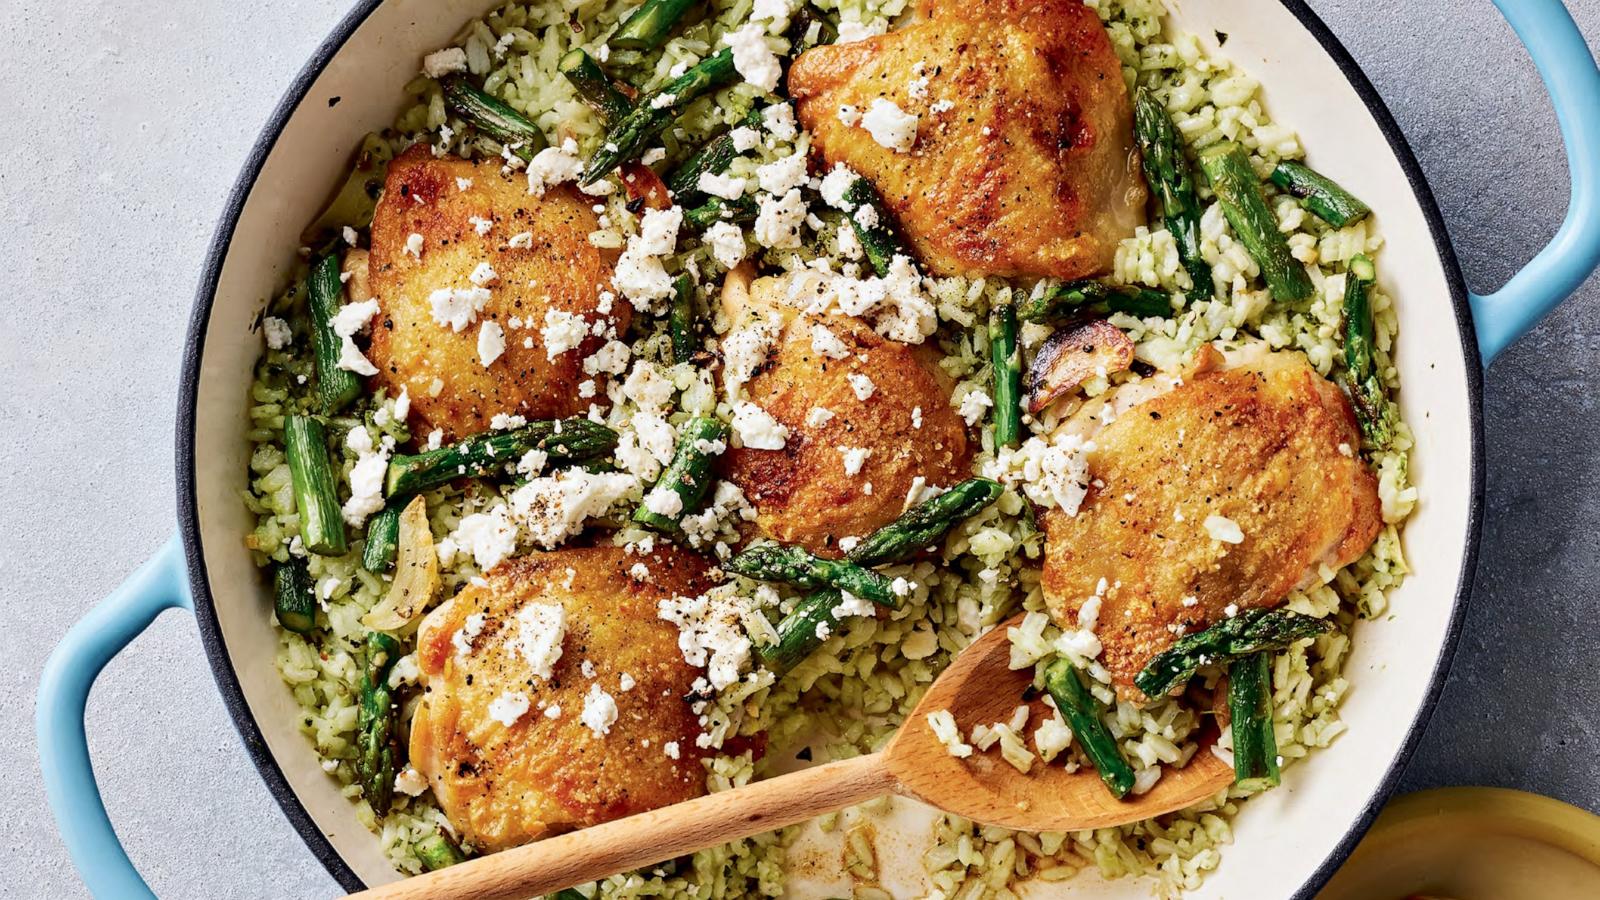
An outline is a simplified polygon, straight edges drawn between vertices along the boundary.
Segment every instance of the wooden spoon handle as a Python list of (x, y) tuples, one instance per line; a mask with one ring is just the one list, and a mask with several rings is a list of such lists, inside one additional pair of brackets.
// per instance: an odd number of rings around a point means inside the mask
[(680, 855), (789, 825), (887, 793), (896, 784), (881, 753), (826, 764), (543, 840), (351, 895), (355, 898), (405, 898), (409, 900), (521, 900), (666, 860)]

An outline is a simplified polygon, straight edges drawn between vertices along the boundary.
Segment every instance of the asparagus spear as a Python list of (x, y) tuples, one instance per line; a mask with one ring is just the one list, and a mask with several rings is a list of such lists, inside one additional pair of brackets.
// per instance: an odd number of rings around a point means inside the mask
[(415, 847), (415, 853), (427, 871), (435, 871), (464, 861), (465, 857), (457, 845), (444, 832), (437, 832), (418, 842)]
[(397, 549), (400, 515), (409, 496), (398, 496), (391, 498), (381, 511), (368, 520), (362, 563), (363, 567), (374, 574), (386, 571), (393, 565)]
[[(867, 179), (858, 177), (849, 184), (843, 197), (852, 209), (849, 221), (874, 271), (881, 277), (887, 275), (893, 259), (901, 251), (898, 239), (884, 209), (880, 195)], [(863, 213), (863, 208), (871, 211)]]
[(1135, 773), (1102, 720), (1102, 706), (1084, 685), (1078, 672), (1069, 660), (1060, 657), (1046, 668), (1045, 687), (1071, 728), (1074, 738), (1098, 771), (1102, 780), (1116, 798), (1122, 799), (1134, 785)]
[(734, 201), (727, 201), (721, 198), (713, 197), (700, 206), (685, 210), (684, 217), (693, 227), (703, 230), (720, 221), (743, 223), (754, 221), (758, 214), (758, 208), (755, 201), (746, 196)]
[(669, 325), (674, 363), (686, 363), (691, 360), (697, 347), (695, 328), (694, 295), (692, 278), (686, 273), (678, 276), (674, 282), (674, 295), (669, 317)]
[(728, 427), (717, 418), (701, 416), (690, 419), (682, 426), (672, 461), (651, 491), (669, 491), (677, 495), (681, 503), (679, 511), (670, 516), (649, 510), (649, 495), (633, 516), (635, 522), (659, 531), (676, 532), (683, 516), (698, 509), (714, 479), (711, 470), (712, 455), (705, 444), (727, 441)]
[(610, 38), (608, 42), (613, 48), (640, 51), (653, 50), (664, 42), (687, 10), (694, 5), (694, 0), (645, 0)]
[(1333, 622), (1296, 613), (1286, 609), (1267, 609), (1258, 607), (1245, 610), (1202, 631), (1181, 638), (1150, 660), (1134, 679), (1134, 684), (1150, 698), (1160, 697), (1191, 678), (1201, 665), (1227, 663), (1265, 650), (1281, 648), (1301, 639), (1327, 633), (1333, 629)]
[(988, 331), (993, 369), (994, 439), (996, 448), (1018, 446), (1021, 439), (1021, 402), (1022, 386), (1021, 363), (1017, 337), (1017, 312), (1014, 304), (1006, 303), (995, 308), (991, 313), (988, 325)]
[(1373, 359), (1374, 336), (1369, 294), (1376, 277), (1375, 267), (1369, 257), (1358, 255), (1348, 263), (1344, 300), (1346, 372), (1343, 378), (1363, 432), (1370, 444), (1381, 449), (1393, 440), (1394, 421), (1384, 397), (1384, 388)]
[[(878, 566), (902, 561), (941, 539), (956, 525), (985, 508), (998, 497), (1002, 489), (998, 483), (984, 479), (972, 479), (956, 486), (946, 493), (917, 505), (865, 539), (846, 555), (846, 560), (864, 566)], [(806, 595), (777, 625), (779, 640), (758, 649), (766, 666), (777, 673), (786, 672), (810, 655), (826, 638), (818, 636), (818, 625), (826, 624), (825, 633), (831, 633), (839, 624), (830, 611), (842, 602), (838, 591), (828, 588)]]
[(368, 632), (366, 643), (367, 659), (360, 683), (357, 723), (358, 738), (356, 769), (363, 794), (375, 814), (381, 817), (387, 813), (393, 796), (393, 787), (399, 763), (399, 743), (395, 728), (395, 699), (388, 685), (390, 670), (401, 655), (399, 643), (385, 632)]
[(1165, 292), (1140, 286), (1115, 286), (1092, 280), (1081, 280), (1064, 284), (1053, 290), (1018, 304), (1017, 316), (1021, 321), (1048, 322), (1071, 318), (1084, 313), (1099, 315), (1118, 312), (1142, 318), (1173, 316), (1171, 296)]
[(1196, 193), (1195, 180), (1181, 140), (1162, 104), (1147, 89), (1137, 91), (1135, 102), (1135, 132), (1143, 159), (1143, 171), (1151, 192), (1159, 201), (1167, 230), (1172, 234), (1185, 270), (1190, 274), (1197, 297), (1208, 298), (1214, 293), (1214, 283), (1210, 266), (1201, 255), (1199, 229), (1202, 208)]
[(417, 493), (463, 476), (480, 477), (508, 464), (513, 464), (531, 449), (545, 450), (551, 462), (570, 462), (587, 460), (610, 452), (616, 446), (618, 437), (612, 429), (581, 417), (561, 420), (537, 420), (515, 429), (482, 433), (449, 446), (413, 455), (397, 455), (390, 460), (386, 478), (386, 496), (393, 497)]
[(740, 123), (717, 137), (709, 141), (671, 172), (665, 179), (666, 186), (680, 198), (701, 195), (698, 187), (700, 176), (705, 173), (718, 174), (726, 170), (739, 153), (733, 134), (739, 127), (756, 128), (763, 121), (760, 109), (753, 108)]
[(1233, 661), (1229, 668), (1229, 702), (1236, 784), (1248, 790), (1262, 790), (1279, 785), (1280, 773), (1273, 721), (1273, 710), (1271, 694), (1271, 653), (1261, 652)]
[(1259, 182), (1242, 146), (1235, 142), (1225, 141), (1208, 148), (1200, 154), (1200, 163), (1236, 236), (1259, 266), (1273, 297), (1284, 302), (1303, 300), (1312, 294), (1313, 286), (1302, 264), (1292, 256), (1287, 240), (1279, 230), (1276, 217), (1264, 199)]
[(1278, 164), (1270, 175), (1270, 180), (1282, 190), (1300, 199), (1301, 205), (1336, 228), (1342, 228), (1362, 220), (1370, 214), (1370, 208), (1335, 182), (1300, 162), (1285, 161)]
[(873, 567), (903, 560), (936, 542), (954, 526), (990, 505), (1003, 491), (1003, 485), (987, 478), (973, 478), (956, 485), (948, 491), (913, 507), (894, 521), (865, 538), (847, 555), (847, 559), (859, 565)]
[(767, 668), (778, 674), (787, 673), (805, 659), (837, 629), (838, 623), (831, 611), (842, 603), (842, 594), (834, 588), (824, 588), (808, 594), (799, 600), (794, 607), (776, 626), (777, 640), (773, 643), (760, 646), (758, 652)]
[(348, 550), (341, 507), (335, 492), (335, 483), (326, 443), (326, 432), (321, 420), (306, 416), (290, 415), (285, 418), (284, 429), (285, 452), (289, 464), (302, 541), (308, 549), (321, 555), (334, 556), (342, 555)]
[(581, 183), (586, 186), (603, 178), (621, 163), (633, 159), (641, 153), (646, 142), (666, 129), (692, 102), (736, 76), (731, 48), (725, 49), (703, 60), (679, 77), (652, 94), (641, 98), (635, 107), (607, 131), (605, 144), (591, 159)]
[(313, 260), (308, 285), (308, 299), (317, 383), (316, 387), (320, 411), (325, 415), (334, 415), (354, 401), (361, 393), (361, 382), (354, 372), (338, 367), (344, 341), (334, 332), (332, 321), (340, 309), (343, 291), (338, 253), (331, 253)]
[(311, 578), (304, 560), (292, 557), (287, 563), (273, 563), (275, 613), (279, 624), (288, 630), (303, 635), (308, 634), (313, 630), (316, 605)]
[(599, 116), (603, 124), (609, 126), (625, 116), (632, 109), (632, 104), (613, 81), (587, 52), (578, 47), (564, 55), (557, 66), (571, 84), (579, 98)]
[(900, 601), (889, 578), (848, 560), (831, 560), (818, 557), (797, 546), (762, 543), (747, 548), (722, 565), (726, 570), (753, 578), (784, 582), (805, 588), (833, 587), (889, 608), (897, 608)]
[(546, 148), (547, 142), (542, 130), (520, 113), (502, 101), (477, 88), (461, 76), (453, 76), (441, 82), (445, 103), (450, 110), (470, 123), (479, 131), (504, 145), (514, 154), (529, 162), (540, 151)]

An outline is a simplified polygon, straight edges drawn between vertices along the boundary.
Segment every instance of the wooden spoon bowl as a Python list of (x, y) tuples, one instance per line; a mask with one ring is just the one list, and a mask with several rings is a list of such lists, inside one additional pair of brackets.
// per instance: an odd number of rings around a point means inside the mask
[[(540, 841), (352, 895), (361, 898), (412, 898), (418, 900), (513, 900), (545, 894), (733, 840), (773, 830), (893, 792), (981, 823), (1029, 831), (1064, 831), (1109, 827), (1147, 819), (1190, 806), (1223, 790), (1233, 779), (1232, 768), (1202, 749), (1182, 768), (1169, 768), (1151, 791), (1119, 801), (1110, 794), (1091, 766), (1075, 772), (1036, 762), (1025, 775), (994, 753), (975, 753), (964, 760), (951, 756), (933, 733), (926, 716), (940, 710), (950, 710), (964, 734), (976, 725), (1008, 721), (1032, 684), (1032, 669), (1010, 670), (1007, 631), (1021, 617), (993, 629), (961, 653), (935, 682), (883, 751), (814, 767)], [(1035, 720), (1044, 703), (1035, 700)]]

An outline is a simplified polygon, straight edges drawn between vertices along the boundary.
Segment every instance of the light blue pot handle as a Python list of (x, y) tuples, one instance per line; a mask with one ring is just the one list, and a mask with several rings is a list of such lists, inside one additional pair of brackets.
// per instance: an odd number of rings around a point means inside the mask
[(94, 778), (86, 740), (84, 716), (89, 691), (101, 670), (163, 611), (170, 608), (192, 609), (181, 544), (175, 536), (153, 557), (71, 628), (49, 657), (41, 676), (36, 711), (36, 729), (46, 792), (61, 835), (84, 882), (96, 898), (155, 898), (123, 850), (110, 822)]
[(1468, 294), (1484, 366), (1567, 297), (1600, 265), (1600, 71), (1579, 29), (1560, 0), (1493, 0), (1524, 45), (1544, 80), (1557, 115), (1571, 171), (1571, 198), (1565, 220), (1553, 240), (1500, 290), (1488, 295)]

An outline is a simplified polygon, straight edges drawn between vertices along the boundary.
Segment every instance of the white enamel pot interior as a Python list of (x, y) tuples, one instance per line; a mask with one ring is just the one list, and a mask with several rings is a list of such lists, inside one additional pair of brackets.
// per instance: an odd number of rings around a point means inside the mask
[[(1226, 53), (1262, 82), (1273, 118), (1298, 130), (1315, 166), (1373, 202), (1386, 243), (1384, 258), (1406, 262), (1382, 267), (1386, 290), (1398, 299), (1403, 406), (1417, 439), (1411, 470), (1422, 499), (1404, 534), (1412, 572), (1380, 621), (1361, 623), (1346, 673), (1353, 686), (1342, 712), (1349, 732), (1287, 773), (1282, 788), (1246, 803), (1221, 866), (1194, 897), (1308, 896), (1342, 859), (1386, 797), (1431, 707), (1455, 638), (1459, 608), (1474, 555), (1481, 490), (1479, 411), (1480, 371), (1460, 277), (1426, 184), (1376, 95), (1326, 29), (1295, 0), (1178, 0), (1173, 24), (1204, 36), (1227, 33)], [(449, 42), (462, 25), (496, 5), (488, 0), (365, 0), (320, 49), (269, 125), (224, 215), (193, 321), (179, 432), (181, 517), (201, 628), (221, 690), (263, 775), (307, 843), (348, 889), (398, 877), (297, 729), (297, 708), (273, 664), (278, 642), (269, 623), (269, 592), (241, 539), (255, 524), (238, 499), (247, 482), (246, 399), (262, 337), (252, 329), (265, 301), (285, 281), (301, 230), (336, 186), (364, 133), (387, 125), (406, 103), (401, 87), (417, 72), (422, 55)], [(883, 831), (879, 856), (891, 891), (913, 897), (927, 817), (899, 802), (895, 816), (912, 825)], [(1092, 885), (1069, 881), (1072, 896), (1145, 896), (1152, 886), (1132, 880)], [(841, 884), (806, 879), (793, 885), (796, 895), (836, 896)]]

